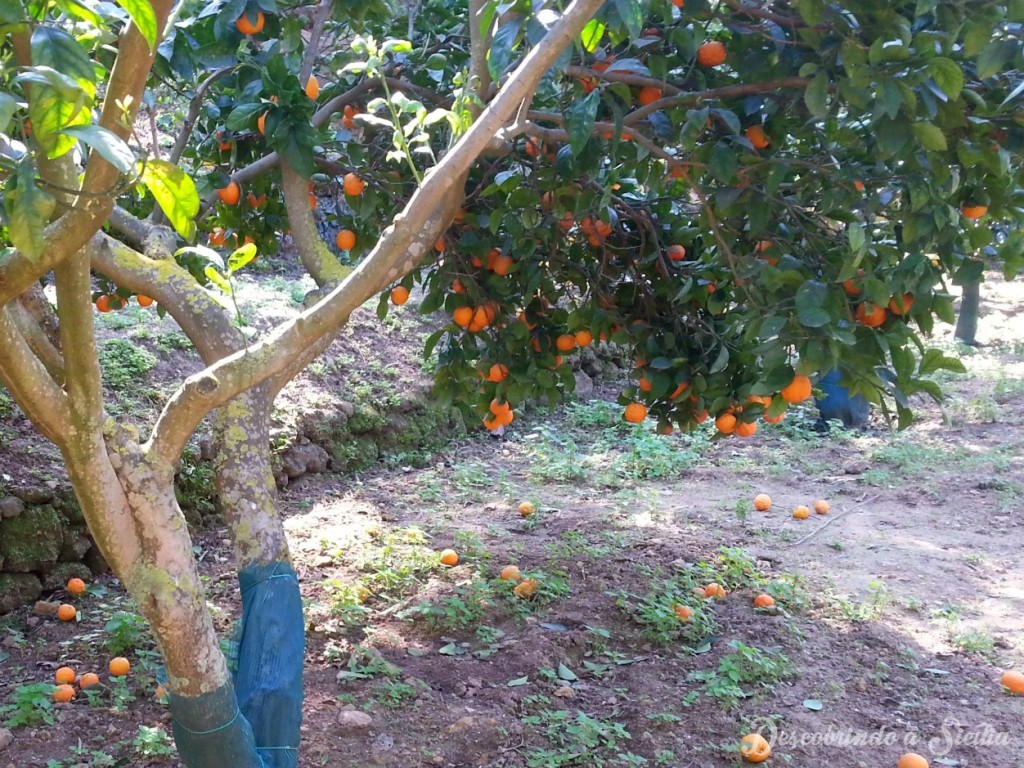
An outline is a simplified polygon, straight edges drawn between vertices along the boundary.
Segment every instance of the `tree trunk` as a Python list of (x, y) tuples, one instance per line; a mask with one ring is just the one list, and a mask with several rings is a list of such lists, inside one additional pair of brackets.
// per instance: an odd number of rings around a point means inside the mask
[(960, 309), (955, 330), (955, 337), (964, 343), (973, 346), (978, 344), (976, 339), (978, 316), (980, 305), (980, 281), (973, 281), (963, 285), (963, 290)]

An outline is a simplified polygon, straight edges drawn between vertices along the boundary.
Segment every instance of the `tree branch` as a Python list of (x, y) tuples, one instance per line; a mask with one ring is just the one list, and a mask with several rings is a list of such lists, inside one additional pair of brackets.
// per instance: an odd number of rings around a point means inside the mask
[(284, 371), (295, 357), (326, 334), (332, 333), (345, 322), (353, 310), (382, 288), (415, 268), (431, 249), (441, 229), (449, 223), (440, 219), (437, 202), (462, 192), (455, 187), (493, 137), (524, 99), (532, 94), (540, 80), (602, 4), (604, 0), (573, 0), (560, 20), (549, 31), (540, 45), (531, 50), (478, 120), (432, 170), (368, 256), (345, 281), (320, 302), (276, 330), (267, 339), (225, 359), (186, 380), (162, 411), (146, 449), (161, 457), (176, 457), (202, 417), (240, 392)]
[(308, 181), (285, 162), (281, 164), (282, 189), (284, 193), (286, 208), (294, 242), (304, 267), (320, 288), (337, 286), (353, 269), (341, 264), (320, 236), (309, 200)]
[[(487, 4), (486, 0), (469, 0), (470, 70), (469, 68), (470, 80), (469, 87), (473, 89), (479, 99), (483, 102), (491, 86), (491, 78), (487, 60), (492, 38), (492, 29), (483, 30), (481, 22), (483, 14)], [(480, 113), (480, 106), (472, 105), (471, 110), (474, 117), (478, 117)]]
[(7, 308), (10, 312), (12, 321), (24, 338), (30, 349), (42, 363), (51, 377), (58, 386), (63, 386), (65, 382), (65, 374), (63, 357), (57, 347), (52, 343), (43, 329), (30, 312), (20, 301), (10, 302)]
[(622, 121), (627, 125), (635, 124), (654, 112), (705, 100), (733, 98), (793, 88), (806, 88), (811, 79), (799, 77), (788, 77), (777, 80), (754, 83), (744, 83), (692, 92), (680, 92), (672, 96), (668, 96), (641, 107), (628, 114)]
[(67, 392), (75, 430), (81, 432), (94, 430), (100, 433), (104, 416), (102, 382), (95, 337), (88, 250), (84, 249), (57, 266), (54, 271), (61, 338), (66, 367), (74, 373), (67, 381)]
[(329, 19), (332, 6), (331, 0), (322, 0), (316, 10), (312, 23), (309, 40), (306, 45), (298, 76), (300, 84), (304, 87), (313, 71), (325, 23)]

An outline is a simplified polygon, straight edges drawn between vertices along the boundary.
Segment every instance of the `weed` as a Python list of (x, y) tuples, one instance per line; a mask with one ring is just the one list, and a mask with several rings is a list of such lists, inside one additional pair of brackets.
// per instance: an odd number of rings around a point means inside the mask
[(367, 619), (369, 612), (362, 604), (366, 588), (356, 583), (332, 579), (324, 582), (324, 586), (330, 595), (330, 611), (332, 615), (339, 617), (345, 626), (361, 626)]
[(995, 649), (995, 641), (991, 634), (983, 630), (975, 630), (953, 635), (952, 642), (961, 650), (968, 653), (975, 653), (983, 656), (987, 656), (993, 653)]
[[(659, 645), (670, 645), (682, 637), (694, 643), (714, 632), (715, 624), (713, 612), (706, 601), (694, 595), (693, 590), (697, 585), (687, 572), (674, 579), (651, 580), (653, 590), (643, 596), (624, 591), (612, 592), (608, 595), (614, 597), (616, 606), (629, 615), (641, 628), (641, 634), (646, 640)], [(680, 619), (676, 612), (676, 606), (685, 606), (693, 610), (693, 615), (687, 620)]]
[(435, 601), (424, 601), (403, 612), (401, 616), (412, 620), (422, 619), (432, 631), (455, 631), (465, 629), (480, 622), (483, 618), (487, 609), (493, 605), (493, 591), (486, 581), (475, 581), (456, 588), (455, 594), (443, 597)]
[(139, 725), (137, 734), (131, 743), (140, 755), (147, 757), (170, 757), (175, 755), (177, 751), (172, 740), (167, 732), (161, 726), (151, 727), (144, 725)]
[(423, 688), (407, 683), (388, 680), (373, 685), (374, 699), (384, 707), (394, 709), (402, 706), (418, 697)]
[(733, 651), (722, 656), (716, 670), (697, 671), (691, 672), (687, 679), (704, 682), (704, 695), (717, 699), (725, 706), (734, 706), (739, 700), (753, 695), (744, 688), (772, 689), (774, 685), (791, 676), (794, 671), (791, 661), (778, 649), (760, 649), (735, 640), (730, 643)]
[(874, 620), (881, 616), (891, 599), (889, 594), (884, 584), (878, 581), (869, 583), (869, 597), (862, 602), (837, 598), (836, 605), (842, 618), (847, 621), (854, 622), (864, 622)]
[(380, 678), (395, 679), (400, 678), (402, 673), (400, 668), (385, 659), (376, 651), (359, 646), (355, 646), (346, 664), (346, 668), (338, 673), (337, 677), (340, 682)]
[(146, 374), (156, 366), (158, 361), (152, 354), (137, 344), (127, 339), (114, 338), (105, 340), (100, 344), (98, 353), (103, 372), (103, 384), (109, 388), (126, 392), (137, 387)]
[(0, 707), (0, 717), (11, 728), (46, 724), (51, 726), (54, 722), (52, 695), (55, 687), (49, 683), (35, 683), (19, 686), (14, 690), (11, 704)]
[(150, 642), (150, 636), (149, 629), (144, 619), (140, 615), (119, 610), (114, 613), (104, 626), (104, 631), (107, 635), (105, 643), (108, 653), (112, 656), (122, 656), (132, 651), (145, 646)]
[(546, 710), (521, 718), (524, 724), (543, 734), (553, 748), (547, 749), (532, 749), (525, 754), (527, 768), (560, 768), (564, 766), (591, 766), (636, 765), (635, 756), (620, 751), (631, 736), (622, 723), (594, 718), (579, 710), (574, 714), (564, 710)]

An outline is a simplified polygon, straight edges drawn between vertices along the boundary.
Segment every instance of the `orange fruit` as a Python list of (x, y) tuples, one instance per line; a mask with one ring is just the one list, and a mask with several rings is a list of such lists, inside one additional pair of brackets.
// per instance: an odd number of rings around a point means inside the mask
[(311, 74), (307, 80), (304, 90), (308, 98), (315, 100), (319, 97), (320, 91), (320, 85), (316, 76)]
[(316, 210), (318, 203), (318, 199), (313, 192), (309, 192), (308, 197), (308, 205), (311, 210)]
[(343, 177), (343, 189), (345, 194), (351, 196), (358, 196), (362, 194), (365, 188), (366, 182), (360, 178), (357, 174), (350, 172)]
[(77, 612), (74, 606), (69, 604), (61, 604), (58, 609), (57, 614), (57, 618), (62, 621), (69, 622), (75, 620)]
[(258, 118), (257, 121), (257, 129), (261, 135), (265, 135), (266, 131), (266, 126), (267, 112), (263, 112)]
[(390, 292), (390, 299), (397, 307), (405, 304), (409, 297), (409, 290), (403, 286), (397, 286)]
[(689, 386), (689, 382), (682, 382), (678, 384), (676, 389), (669, 396), (669, 400), (674, 400), (679, 397), (687, 390)]
[(697, 60), (700, 65), (708, 67), (715, 67), (723, 63), (726, 58), (726, 49), (723, 43), (719, 41), (710, 41), (702, 44), (698, 49), (697, 56)]
[(685, 0), (672, 0), (674, 6), (680, 9), (684, 8), (685, 4)]
[(524, 501), (518, 505), (518, 511), (521, 516), (526, 517), (530, 516), (535, 512), (535, 508), (534, 504), (528, 501)]
[(593, 334), (588, 330), (581, 330), (576, 332), (575, 337), (576, 345), (580, 347), (589, 347), (593, 342)]
[(533, 137), (528, 137), (525, 142), (525, 153), (532, 158), (537, 158), (541, 153), (541, 146), (538, 140)]
[(98, 311), (102, 313), (107, 313), (111, 310), (110, 301), (110, 296), (106, 295), (102, 295), (96, 298), (95, 305)]
[(974, 220), (983, 217), (987, 211), (987, 207), (983, 205), (977, 205), (969, 203), (965, 203), (961, 209), (963, 215), (968, 219)]
[(624, 412), (624, 418), (627, 422), (637, 424), (641, 423), (646, 419), (648, 411), (647, 407), (641, 403), (634, 402), (627, 405)]
[(465, 288), (459, 279), (455, 279), (452, 284), (452, 289), (454, 293), (465, 293)]
[(865, 188), (864, 184), (861, 180), (856, 180), (852, 183), (854, 187), (857, 192), (863, 192)]
[(52, 697), (55, 702), (64, 703), (69, 702), (75, 697), (75, 690), (71, 685), (63, 684), (55, 687), (52, 694)]
[(265, 22), (265, 17), (262, 10), (258, 10), (255, 23), (250, 20), (247, 13), (243, 13), (236, 21), (236, 28), (244, 35), (255, 35), (263, 30)]
[(737, 419), (735, 415), (731, 413), (723, 413), (716, 418), (715, 422), (715, 426), (718, 431), (723, 434), (731, 434), (736, 430), (737, 424)]
[(127, 658), (123, 657), (114, 657), (109, 663), (109, 672), (112, 677), (123, 677), (128, 675), (131, 669), (131, 666)]
[(503, 402), (495, 399), (491, 401), (489, 408), (492, 414), (498, 416), (504, 413), (511, 411), (511, 405), (507, 402)]
[(727, 594), (726, 590), (718, 583), (712, 582), (705, 586), (704, 589), (705, 596), (709, 598), (724, 598)]
[(889, 311), (896, 315), (902, 316), (909, 314), (911, 308), (915, 297), (911, 293), (906, 293), (901, 296), (893, 296), (888, 304)]
[(688, 606), (678, 604), (674, 606), (674, 611), (676, 615), (680, 620), (687, 621), (693, 617), (694, 613), (693, 609)]
[(518, 567), (514, 565), (508, 565), (502, 569), (499, 575), (500, 579), (514, 581), (520, 581), (522, 578)]
[(234, 181), (230, 181), (228, 185), (217, 190), (217, 197), (228, 206), (233, 206), (237, 205), (240, 199), (241, 191), (239, 184)]
[(646, 393), (652, 391), (653, 385), (651, 381), (643, 377), (638, 380), (638, 386), (641, 391)]
[(756, 596), (753, 602), (754, 607), (761, 608), (775, 606), (775, 600), (770, 594), (763, 593)]
[(785, 416), (784, 412), (777, 415), (779, 416), (771, 417), (766, 415), (762, 417), (764, 422), (772, 424), (777, 424), (784, 420)]
[(900, 757), (897, 764), (897, 768), (929, 768), (929, 762), (922, 756), (916, 753), (906, 753)]
[(97, 674), (90, 672), (81, 675), (79, 679), (79, 685), (82, 690), (84, 690), (101, 682)]
[(741, 421), (736, 423), (735, 428), (735, 434), (740, 437), (744, 438), (753, 436), (757, 430), (757, 422), (743, 422)]
[(704, 588), (700, 587), (694, 587), (691, 592), (696, 596), (701, 599), (706, 599), (707, 595)]
[(800, 505), (794, 509), (792, 514), (794, 518), (799, 519), (808, 519), (810, 512), (806, 506)]
[(765, 511), (769, 510), (772, 504), (772, 501), (769, 495), (761, 493), (756, 496), (753, 501), (755, 509), (759, 511)]
[(85, 592), (86, 586), (85, 582), (79, 578), (72, 578), (67, 582), (66, 591), (73, 595), (79, 595)]
[(814, 502), (813, 508), (816, 513), (822, 515), (827, 514), (830, 510), (830, 503), (826, 500), (820, 499)]
[(226, 231), (220, 227), (216, 227), (209, 235), (209, 241), (212, 246), (221, 247), (225, 245), (226, 241)]
[(63, 684), (73, 684), (76, 678), (76, 674), (73, 668), (65, 666), (58, 668), (55, 672), (55, 681), (58, 685)]
[(513, 266), (514, 262), (512, 258), (506, 255), (501, 254), (500, 250), (488, 265), (490, 269), (500, 276), (506, 276)]
[(746, 129), (745, 134), (747, 138), (755, 149), (761, 150), (767, 148), (770, 142), (762, 126), (758, 125), (754, 125)]
[(854, 297), (859, 296), (862, 292), (855, 282), (853, 278), (849, 278), (843, 281), (842, 285), (845, 291), (849, 296)]
[(251, 191), (247, 196), (247, 201), (251, 208), (257, 208), (261, 206), (266, 202), (267, 198), (265, 194), (261, 195), (257, 198)]
[(574, 334), (562, 334), (556, 338), (556, 348), (560, 351), (565, 352), (572, 351), (576, 346), (577, 342)]
[(497, 384), (507, 378), (509, 372), (507, 366), (500, 364), (495, 364), (490, 367), (486, 380)]
[(640, 105), (645, 106), (654, 102), (664, 97), (662, 89), (652, 86), (644, 86), (639, 92), (637, 100)]
[(796, 375), (788, 386), (783, 389), (780, 393), (784, 400), (791, 404), (795, 404), (803, 402), (809, 398), (811, 394), (812, 388), (810, 380), (807, 376)]
[(667, 249), (666, 254), (671, 261), (681, 261), (685, 259), (686, 254), (686, 250), (684, 246), (677, 244), (671, 246)]
[(1006, 670), (1001, 677), (1001, 683), (1004, 688), (1013, 693), (1024, 695), (1024, 673), (1016, 670)]
[(752, 733), (743, 737), (740, 743), (740, 753), (746, 762), (755, 763), (761, 763), (767, 760), (771, 754), (771, 746), (764, 737), (756, 733)]
[(884, 323), (887, 317), (887, 310), (871, 302), (865, 301), (857, 306), (855, 313), (858, 321), (865, 326), (873, 328), (878, 327)]
[(528, 578), (518, 584), (513, 590), (514, 594), (522, 598), (527, 599), (531, 598), (534, 596), (539, 585), (536, 579)]
[(356, 242), (356, 235), (352, 230), (346, 229), (341, 229), (336, 236), (336, 243), (339, 249), (344, 250), (351, 250), (354, 246)]
[(664, 422), (658, 426), (657, 431), (660, 435), (664, 436), (668, 436), (674, 433), (674, 428), (672, 424), (668, 422)]
[(136, 298), (138, 303), (140, 307), (147, 307), (151, 306), (154, 302), (153, 298), (142, 294), (138, 294)]
[(465, 306), (459, 307), (453, 312), (453, 319), (456, 324), (463, 327), (467, 327), (472, 320), (474, 312), (472, 307)]
[(459, 556), (453, 549), (444, 549), (440, 555), (440, 562), (445, 565), (452, 566), (456, 565), (459, 561)]
[(497, 417), (492, 418), (485, 418), (483, 421), (484, 427), (493, 432), (497, 431), (502, 425), (498, 422)]

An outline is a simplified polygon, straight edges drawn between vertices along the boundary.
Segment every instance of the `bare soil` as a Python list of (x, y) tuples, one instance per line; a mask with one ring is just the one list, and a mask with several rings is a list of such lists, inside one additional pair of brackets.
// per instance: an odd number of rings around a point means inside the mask
[[(360, 766), (662, 766), (720, 768), (741, 764), (736, 744), (755, 728), (774, 738), (773, 765), (887, 768), (908, 750), (927, 756), (933, 766), (1024, 767), (1024, 697), (1008, 695), (998, 683), (1003, 669), (1024, 667), (1024, 523), (1019, 504), (1024, 485), (1024, 285), (986, 282), (980, 349), (961, 349), (970, 374), (940, 377), (949, 398), (941, 407), (920, 401), (918, 423), (897, 436), (876, 420), (866, 432), (818, 434), (811, 407), (748, 440), (710, 441), (707, 434), (661, 438), (619, 424), (616, 409), (581, 402), (552, 413), (528, 411), (501, 440), (479, 435), (452, 444), (423, 468), (381, 468), (356, 476), (319, 475), (304, 477), (281, 494), (307, 612), (306, 702), (301, 766)], [(54, 724), (14, 728), (14, 743), (0, 751), (0, 767), (172, 766), (175, 760), (138, 747), (140, 726), (169, 730), (168, 713), (153, 697), (156, 660), (144, 635), (128, 653), (136, 667), (122, 693), (109, 686), (54, 709)], [(0, 706), (11, 703), (19, 686), (51, 680), (56, 665), (102, 671), (109, 656), (106, 621), (127, 602), (109, 576), (78, 601), (81, 621), (64, 624), (23, 611), (0, 619)], [(195, 538), (219, 628), (228, 638), (239, 608), (226, 532), (211, 526)], [(509, 563), (540, 581), (535, 599), (518, 599), (496, 574)], [(714, 578), (731, 590), (725, 598), (700, 602), (688, 589)], [(791, 509), (829, 499), (831, 512), (796, 521)], [(698, 612), (692, 623), (667, 620), (676, 602), (689, 602)], [(762, 590), (775, 595), (777, 609), (755, 612), (751, 599)], [(435, 553), (449, 546), (461, 552), (457, 567), (440, 567)], [(750, 500), (763, 491), (775, 501), (769, 512), (754, 511)], [(524, 519), (516, 509), (522, 499), (535, 502), (538, 511)], [(369, 727), (354, 727), (352, 710), (369, 714)], [(288, 410), (308, 407), (293, 389)], [(373, 344), (389, 345), (386, 330), (377, 329)]]

